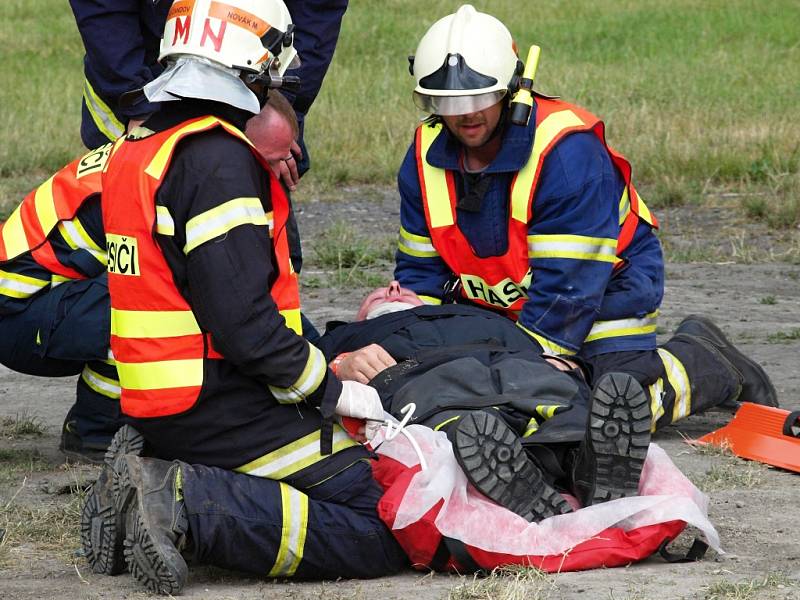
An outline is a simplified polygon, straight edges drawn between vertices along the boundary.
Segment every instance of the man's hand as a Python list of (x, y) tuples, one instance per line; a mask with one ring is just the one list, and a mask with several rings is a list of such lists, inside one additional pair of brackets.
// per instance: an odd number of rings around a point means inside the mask
[(396, 364), (395, 360), (379, 344), (372, 344), (348, 354), (337, 363), (335, 374), (341, 381), (355, 381), (366, 384), (383, 370)]
[(334, 412), (339, 416), (350, 417), (363, 420), (363, 424), (353, 437), (358, 441), (364, 442), (371, 440), (379, 431), (384, 419), (384, 410), (377, 391), (373, 388), (354, 381), (343, 381), (341, 393)]
[(302, 151), (296, 141), (293, 141), (290, 149), (290, 153), (285, 157), (275, 160), (269, 160), (268, 162), (272, 171), (286, 186), (291, 191), (295, 191), (300, 178), (297, 167), (297, 160), (302, 158)]

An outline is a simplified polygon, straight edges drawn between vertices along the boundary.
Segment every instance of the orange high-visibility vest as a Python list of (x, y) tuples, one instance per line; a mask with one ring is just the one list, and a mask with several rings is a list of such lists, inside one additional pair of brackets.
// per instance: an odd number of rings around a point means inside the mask
[(59, 261), (48, 241), (48, 237), (60, 222), (73, 219), (83, 203), (91, 196), (101, 192), (101, 174), (107, 160), (111, 147), (110, 143), (90, 152), (61, 169), (48, 180), (26, 196), (23, 201), (0, 227), (0, 263), (8, 262), (28, 252), (36, 262), (53, 274), (72, 279), (85, 279), (84, 275)]
[[(175, 285), (172, 273), (155, 239), (155, 232), (164, 232), (172, 220), (165, 207), (156, 207), (156, 194), (166, 174), (176, 145), (187, 136), (219, 127), (252, 146), (243, 133), (225, 121), (210, 116), (190, 120), (167, 130), (133, 142), (126, 142), (123, 137), (115, 143), (103, 179), (104, 191), (103, 218), (108, 248), (109, 289), (111, 300), (111, 345), (119, 373), (122, 412), (137, 418), (166, 416), (190, 410), (197, 401), (203, 384), (204, 360), (224, 358), (211, 347), (210, 335), (199, 327), (190, 306)], [(273, 220), (273, 239), (278, 275), (269, 292), (290, 327), (300, 334), (300, 308), (297, 277), (291, 268), (286, 227), (289, 210), (288, 199), (266, 163), (253, 147), (254, 153), (270, 179)]]
[(580, 131), (592, 131), (603, 143), (627, 185), (619, 202), (620, 228), (616, 249), (617, 258), (630, 245), (640, 219), (657, 228), (657, 221), (640, 198), (631, 181), (631, 167), (627, 160), (608, 146), (605, 139), (603, 122), (586, 110), (562, 101), (536, 97), (536, 128), (531, 154), (526, 164), (514, 176), (510, 188), (508, 247), (503, 255), (481, 258), (476, 255), (456, 222), (456, 189), (453, 172), (432, 166), (427, 160), (427, 153), (434, 141), (443, 132), (441, 123), (424, 123), (417, 128), (415, 142), (417, 164), (425, 216), (433, 246), (451, 270), (460, 278), (462, 295), (477, 304), (502, 309), (509, 317), (516, 319), (528, 297), (532, 274), (530, 267), (527, 239), (528, 227), (533, 215), (533, 202), (542, 165), (550, 151), (565, 135)]

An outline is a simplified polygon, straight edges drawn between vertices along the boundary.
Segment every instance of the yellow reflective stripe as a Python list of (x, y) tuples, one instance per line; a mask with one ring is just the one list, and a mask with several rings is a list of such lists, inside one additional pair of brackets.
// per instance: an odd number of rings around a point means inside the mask
[(50, 279), (45, 280), (0, 270), (0, 294), (15, 298), (27, 298), (35, 294), (50, 285)]
[(215, 117), (207, 117), (185, 126), (175, 132), (168, 138), (157, 152), (145, 170), (145, 173), (157, 180), (162, 178), (168, 160), (172, 153), (175, 146), (180, 140), (183, 135), (202, 130), (215, 123), (221, 122)]
[(169, 389), (170, 388), (200, 386), (203, 381), (203, 358), (147, 362), (143, 363), (129, 363), (117, 362), (118, 375), (125, 389), (140, 390)]
[(82, 249), (90, 253), (99, 262), (105, 265), (107, 262), (107, 254), (93, 241), (80, 223), (77, 218), (70, 220), (58, 222), (58, 230), (67, 245), (74, 250)]
[(637, 335), (641, 335), (655, 333), (658, 311), (654, 311), (643, 318), (633, 318), (604, 321), (596, 321), (585, 340), (587, 342), (613, 337)]
[(651, 420), (651, 432), (655, 432), (658, 420), (662, 417), (665, 412), (663, 405), (663, 396), (664, 392), (663, 387), (663, 378), (658, 378), (655, 383), (648, 387), (648, 393), (650, 396)]
[(624, 222), (631, 210), (630, 205), (629, 192), (627, 186), (626, 186), (620, 199), (619, 204), (619, 225), (622, 226)]
[(309, 350), (309, 355), (305, 367), (296, 381), (290, 386), (286, 388), (274, 386), (268, 386), (271, 392), (278, 402), (283, 403), (296, 403), (302, 401), (319, 387), (325, 377), (327, 366), (323, 353), (312, 344), (308, 344)]
[(159, 234), (169, 236), (174, 236), (175, 230), (175, 226), (174, 221), (166, 206), (156, 205), (156, 232)]
[(559, 408), (563, 408), (563, 405), (540, 405), (536, 407), (536, 411), (542, 418), (547, 419), (552, 418), (556, 413)]
[(528, 217), (528, 206), (532, 187), (538, 164), (544, 151), (560, 132), (565, 128), (583, 125), (583, 121), (574, 113), (570, 109), (553, 113), (547, 117), (536, 127), (534, 141), (530, 157), (523, 168), (518, 173), (511, 194), (511, 215), (513, 219), (523, 223), (527, 223)]
[(534, 418), (531, 418), (528, 423), (522, 437), (527, 437), (531, 435), (537, 431), (539, 427), (538, 421)]
[(433, 245), (431, 238), (417, 235), (410, 233), (401, 226), (398, 244), (398, 248), (402, 253), (416, 257), (423, 258), (427, 258), (439, 256), (439, 254)]
[(70, 281), (74, 280), (71, 278), (56, 274), (51, 274), (50, 282), (52, 287), (55, 287), (61, 284)]
[(680, 419), (689, 415), (691, 411), (691, 388), (688, 376), (684, 367), (678, 358), (663, 348), (658, 348), (657, 351), (662, 362), (666, 373), (667, 379), (674, 392), (675, 396), (673, 407), (672, 421), (673, 423)]
[(282, 518), (281, 541), (274, 565), (268, 573), (269, 577), (283, 576), (288, 577), (293, 575), (302, 559), (308, 524), (308, 496), (284, 483), (280, 483)]
[(120, 388), (119, 381), (104, 376), (98, 373), (87, 366), (85, 366), (81, 374), (81, 378), (91, 389), (100, 394), (113, 399), (120, 399)]
[[(265, 217), (267, 222), (267, 226), (269, 230), (269, 235), (271, 239), (274, 235), (274, 211), (269, 211), (265, 213)], [(290, 268), (291, 266), (291, 260), (290, 262)]]
[(65, 222), (69, 227), (73, 228), (85, 245), (85, 248), (95, 254), (99, 254), (103, 255), (105, 254), (103, 250), (91, 237), (85, 229), (78, 218), (73, 218), (73, 219)]
[(52, 190), (54, 175), (37, 188), (35, 193), (34, 200), (35, 209), (40, 225), (46, 237), (58, 223), (58, 219), (55, 208)]
[[(313, 464), (322, 460), (327, 457), (320, 454), (320, 431), (317, 430), (291, 443), (239, 467), (233, 470), (254, 476), (278, 480), (283, 479)], [(333, 452), (335, 453), (358, 444), (337, 424), (334, 424), (333, 443)]]
[(426, 305), (442, 305), (442, 299), (434, 297), (425, 295), (418, 295), (419, 299), (423, 301)]
[(279, 311), (286, 321), (286, 326), (299, 335), (302, 335), (302, 330), (301, 309), (287, 309)]
[(111, 334), (122, 338), (161, 338), (200, 334), (201, 330), (191, 310), (179, 311), (141, 311), (116, 309), (111, 307)]
[(125, 129), (123, 125), (116, 117), (111, 109), (101, 100), (92, 87), (87, 78), (84, 82), (83, 97), (89, 112), (98, 129), (111, 141), (113, 141), (124, 133)]
[(556, 343), (543, 336), (532, 331), (517, 322), (516, 325), (537, 341), (543, 350), (544, 354), (557, 355), (572, 355), (576, 354), (576, 351), (571, 350)]
[(652, 226), (654, 220), (651, 212), (640, 195), (638, 198), (638, 213), (641, 219), (642, 219)]
[(12, 213), (2, 226), (2, 236), (5, 247), (7, 259), (10, 260), (30, 250), (21, 217), (20, 207), (18, 206)]
[(421, 127), (420, 151), (422, 159), (425, 194), (432, 228), (453, 225), (454, 221), (447, 183), (445, 170), (434, 167), (428, 163), (427, 158), (428, 151), (433, 142), (443, 129), (440, 123), (430, 127), (425, 123)]
[(457, 420), (461, 417), (458, 415), (447, 419), (441, 423), (440, 423), (433, 428), (436, 432), (440, 430), (448, 424)]
[(255, 197), (244, 197), (230, 200), (214, 208), (204, 212), (190, 219), (186, 225), (186, 244), (183, 249), (186, 254), (202, 244), (217, 237), (225, 234), (235, 227), (245, 224), (250, 224), (258, 226), (267, 226), (268, 222), (265, 212), (260, 200)]
[(529, 258), (564, 258), (569, 259), (592, 260), (612, 263), (617, 261), (616, 254), (617, 240), (609, 238), (598, 238), (586, 236), (566, 234), (542, 234), (527, 236)]

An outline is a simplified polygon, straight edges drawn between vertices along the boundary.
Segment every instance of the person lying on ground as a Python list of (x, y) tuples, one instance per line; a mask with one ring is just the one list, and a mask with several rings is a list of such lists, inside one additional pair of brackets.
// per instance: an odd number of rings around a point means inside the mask
[[(62, 428), (60, 450), (70, 458), (100, 463), (115, 431), (123, 424), (119, 409), (120, 388), (114, 360), (110, 353), (110, 316), (106, 269), (108, 254), (101, 212), (101, 175), (112, 145), (106, 144), (84, 155), (60, 170), (27, 196), (0, 229), (0, 363), (15, 371), (35, 376), (60, 377), (79, 374), (75, 402), (68, 412)], [(283, 95), (272, 94), (261, 112), (247, 121), (246, 134), (277, 176), (281, 162), (299, 131), (293, 112)]]
[(745, 401), (777, 407), (777, 393), (762, 367), (733, 348), (716, 325), (706, 318), (687, 318), (666, 343), (656, 346), (656, 318), (664, 293), (664, 263), (656, 232), (657, 222), (632, 183), (630, 162), (607, 145), (603, 122), (581, 107), (531, 91), (537, 56), (534, 46), (525, 64), (520, 59), (510, 32), (501, 21), (466, 4), (433, 24), (422, 38), (411, 61), (415, 104), (430, 116), (418, 128), (397, 176), (401, 201), (401, 225), (394, 278), (430, 303), (471, 303), (508, 316), (547, 353), (590, 359), (597, 374), (623, 371), (634, 376), (644, 389), (659, 427), (715, 406)]

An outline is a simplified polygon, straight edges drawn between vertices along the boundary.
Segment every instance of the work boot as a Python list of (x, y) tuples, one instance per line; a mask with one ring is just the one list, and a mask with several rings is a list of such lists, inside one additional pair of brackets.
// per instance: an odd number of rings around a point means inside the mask
[(125, 559), (133, 577), (152, 592), (168, 595), (180, 593), (187, 579), (189, 570), (181, 553), (187, 542), (188, 524), (180, 481), (181, 474), (180, 463), (127, 455), (121, 461), (119, 482), (121, 489), (120, 496), (133, 496), (134, 502), (126, 520), (126, 536), (124, 542)]
[(80, 526), (82, 547), (86, 558), (93, 571), (100, 574), (115, 575), (124, 571), (126, 567), (123, 551), (123, 542), (125, 535), (125, 513), (130, 505), (130, 498), (123, 498), (114, 492), (118, 487), (118, 470), (122, 457), (126, 454), (141, 455), (144, 449), (144, 438), (131, 426), (125, 425), (117, 431), (105, 454), (103, 468), (98, 478), (89, 490), (81, 512)]
[(741, 391), (733, 400), (740, 402), (749, 402), (774, 407), (778, 406), (777, 393), (769, 377), (760, 365), (740, 352), (727, 338), (719, 327), (706, 317), (695, 315), (690, 315), (683, 320), (676, 329), (675, 333), (693, 337), (706, 342), (706, 348), (710, 344), (724, 360), (728, 362), (740, 377)]
[(460, 418), (452, 436), (455, 457), (469, 480), (480, 492), (500, 505), (523, 517), (530, 522), (537, 522), (552, 516), (570, 512), (571, 508), (567, 502), (544, 478), (541, 471), (525, 451), (517, 434), (499, 417), (488, 411), (470, 411)]
[(594, 389), (586, 435), (579, 448), (573, 466), (573, 483), (575, 492), (583, 507), (620, 498), (638, 495), (639, 480), (650, 442), (651, 417), (648, 399), (638, 382), (631, 375), (620, 373), (607, 373), (600, 378)]

